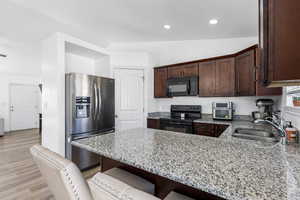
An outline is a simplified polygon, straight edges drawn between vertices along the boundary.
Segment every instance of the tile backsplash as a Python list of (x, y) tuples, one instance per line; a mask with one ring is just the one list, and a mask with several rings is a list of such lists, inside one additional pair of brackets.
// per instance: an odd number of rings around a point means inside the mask
[(212, 112), (212, 103), (215, 102), (223, 102), (230, 101), (234, 102), (235, 114), (240, 115), (250, 115), (252, 111), (258, 110), (257, 109), (256, 104), (256, 100), (262, 98), (270, 98), (274, 100), (275, 104), (274, 110), (275, 109), (276, 110), (281, 109), (281, 96), (270, 96), (268, 97), (216, 97), (212, 98), (190, 97), (175, 97), (171, 99), (157, 99), (156, 101), (157, 111), (162, 112), (166, 112), (170, 111), (170, 106), (173, 105), (201, 105), (202, 107), (202, 113), (211, 114)]

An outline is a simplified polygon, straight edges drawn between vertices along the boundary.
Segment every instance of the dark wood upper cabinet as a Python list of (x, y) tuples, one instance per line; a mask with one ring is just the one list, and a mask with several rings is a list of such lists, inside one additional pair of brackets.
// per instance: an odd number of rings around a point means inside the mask
[(208, 97), (215, 96), (216, 87), (215, 83), (216, 71), (216, 61), (211, 61), (207, 62), (200, 62), (198, 67), (199, 73), (199, 96), (204, 97)]
[(181, 77), (194, 76), (198, 76), (198, 64), (196, 63), (192, 63), (190, 64), (183, 64), (181, 65), (168, 67), (168, 78), (176, 78)]
[(168, 78), (174, 78), (183, 77), (184, 75), (184, 70), (182, 66), (175, 66), (171, 67), (168, 67)]
[(280, 87), (276, 87), (268, 88), (264, 83), (264, 71), (262, 66), (260, 62), (261, 61), (260, 56), (260, 52), (258, 48), (256, 48), (255, 50), (256, 60), (255, 58), (256, 72), (256, 96), (267, 96), (278, 95), (282, 95), (283, 90), (284, 89)]
[(279, 85), (283, 86), (289, 84), (287, 80), (293, 81), (296, 84), (300, 84), (300, 69), (299, 65), (300, 61), (300, 10), (300, 0), (260, 0), (260, 42), (261, 60), (263, 73), (263, 80), (266, 85), (274, 86)]
[(168, 69), (166, 68), (155, 68), (154, 71), (154, 97), (157, 98), (166, 98), (167, 96), (167, 87)]
[(184, 76), (198, 76), (198, 63), (193, 63), (191, 64), (187, 64), (183, 66), (184, 68)]
[(216, 90), (215, 94), (216, 96), (227, 97), (234, 96), (235, 94), (235, 61), (234, 57), (230, 58), (216, 60)]
[(253, 48), (236, 56), (235, 60), (236, 84), (236, 95), (239, 96), (255, 96), (256, 94), (256, 89), (255, 91), (256, 84), (256, 80), (255, 59), (255, 49)]

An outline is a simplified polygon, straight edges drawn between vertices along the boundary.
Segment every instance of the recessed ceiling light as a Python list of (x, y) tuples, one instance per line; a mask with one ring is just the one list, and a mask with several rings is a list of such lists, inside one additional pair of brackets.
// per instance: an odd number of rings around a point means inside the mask
[(171, 26), (167, 24), (163, 26), (164, 28), (168, 30), (171, 29)]
[(218, 24), (218, 20), (216, 19), (211, 19), (210, 21), (209, 19), (209, 23), (212, 25)]

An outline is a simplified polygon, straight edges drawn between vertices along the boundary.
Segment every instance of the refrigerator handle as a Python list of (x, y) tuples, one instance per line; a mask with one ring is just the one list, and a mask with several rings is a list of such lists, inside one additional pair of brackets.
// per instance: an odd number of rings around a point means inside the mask
[(98, 107), (99, 102), (98, 101), (98, 93), (96, 83), (94, 83), (94, 90), (95, 96), (94, 94), (95, 102), (95, 107), (94, 105), (95, 110), (93, 114), (94, 114), (94, 119), (96, 120), (97, 119)]
[(101, 88), (99, 88), (98, 91), (98, 104), (99, 108), (97, 112), (97, 114), (100, 114), (102, 106), (102, 102), (101, 93)]

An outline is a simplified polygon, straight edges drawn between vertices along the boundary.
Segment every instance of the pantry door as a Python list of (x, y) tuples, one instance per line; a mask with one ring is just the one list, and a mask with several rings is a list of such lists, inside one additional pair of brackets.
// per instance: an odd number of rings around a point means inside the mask
[(143, 127), (144, 119), (143, 121), (144, 115), (144, 75), (143, 70), (131, 69), (115, 69), (114, 73), (115, 83), (116, 83), (115, 87), (116, 107), (116, 129), (118, 131), (131, 129)]

